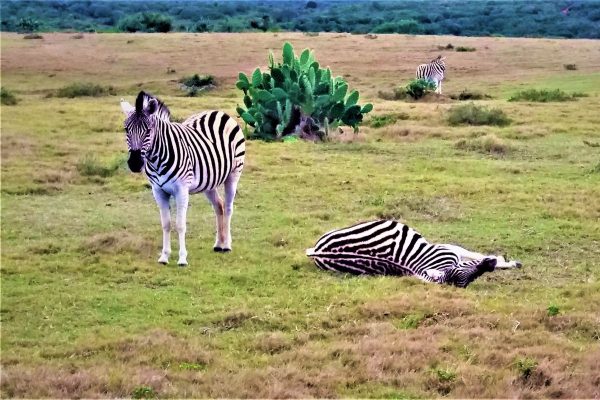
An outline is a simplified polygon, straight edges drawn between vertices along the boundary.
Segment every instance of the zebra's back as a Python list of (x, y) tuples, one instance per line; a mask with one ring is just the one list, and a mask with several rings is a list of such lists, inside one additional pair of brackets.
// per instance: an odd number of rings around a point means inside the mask
[(319, 239), (314, 248), (307, 250), (307, 255), (312, 257), (318, 267), (322, 269), (355, 274), (410, 275), (422, 275), (426, 269), (442, 269), (458, 265), (459, 258), (451, 251), (439, 245), (429, 243), (417, 232), (405, 225), (393, 220), (379, 220), (359, 224), (346, 228), (332, 231), (324, 235)]
[[(164, 149), (161, 163), (162, 167), (156, 171), (156, 179), (161, 182), (161, 186), (175, 179), (185, 179), (191, 193), (201, 192), (214, 189), (221, 185), (232, 172), (241, 173), (244, 164), (245, 154), (245, 141), (243, 133), (238, 123), (232, 117), (220, 111), (206, 111), (191, 116), (181, 123), (163, 122), (162, 130), (167, 138), (162, 145)], [(173, 171), (172, 176), (167, 175), (167, 171)]]

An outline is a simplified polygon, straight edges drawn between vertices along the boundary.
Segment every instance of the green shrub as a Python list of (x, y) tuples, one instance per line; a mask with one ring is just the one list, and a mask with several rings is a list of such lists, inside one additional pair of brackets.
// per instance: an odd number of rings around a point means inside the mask
[(18, 102), (18, 100), (14, 94), (7, 89), (3, 88), (0, 88), (0, 101), (2, 105), (16, 105)]
[(243, 101), (245, 108), (237, 106), (238, 113), (247, 124), (255, 128), (250, 137), (266, 140), (280, 140), (283, 136), (292, 134), (310, 140), (324, 139), (331, 129), (343, 124), (353, 127), (357, 131), (364, 115), (372, 110), (372, 104), (358, 105), (359, 92), (355, 90), (348, 94), (348, 85), (342, 77), (333, 77), (330, 68), (321, 68), (312, 51), (306, 49), (297, 58), (291, 44), (286, 42), (283, 47), (283, 62), (275, 63), (273, 53), (269, 55), (269, 72), (262, 72), (258, 67), (250, 77), (240, 72), (236, 87), (244, 92)]
[(547, 312), (548, 316), (555, 316), (559, 314), (560, 310), (558, 306), (554, 305), (550, 305), (547, 309)]
[(73, 83), (58, 90), (56, 94), (57, 97), (65, 98), (86, 97), (96, 97), (110, 95), (115, 95), (114, 89), (112, 86), (104, 87), (100, 85), (89, 83)]
[(511, 121), (502, 110), (495, 108), (490, 109), (486, 107), (478, 106), (472, 103), (469, 104), (459, 105), (452, 108), (449, 111), (448, 121), (450, 125), (489, 125), (504, 126), (509, 125)]
[(530, 358), (524, 357), (526, 358), (520, 358), (515, 361), (515, 365), (519, 374), (522, 379), (527, 380), (536, 369), (538, 364), (536, 360)]
[(212, 75), (201, 75), (195, 74), (188, 77), (184, 77), (179, 80), (181, 84), (182, 89), (187, 92), (187, 96), (191, 97), (195, 97), (201, 92), (205, 90), (210, 89), (214, 87), (216, 82)]
[(470, 139), (461, 139), (455, 143), (455, 148), (462, 150), (474, 151), (486, 154), (495, 154), (499, 155), (509, 153), (512, 149), (512, 147), (504, 142), (494, 135), (486, 135), (486, 136)]
[(406, 98), (407, 96), (406, 88), (402, 87), (394, 88), (392, 92), (379, 91), (378, 93), (378, 97), (385, 100), (402, 100)]
[(492, 97), (491, 96), (477, 92), (473, 92), (469, 91), (465, 89), (457, 95), (456, 94), (450, 95), (450, 98), (453, 99), (462, 101), (469, 100), (476, 100), (489, 99)]
[(78, 162), (76, 166), (79, 173), (83, 176), (97, 176), (105, 178), (115, 175), (123, 162), (122, 160), (114, 160), (110, 165), (105, 165), (99, 162), (93, 155), (87, 155)]
[(432, 371), (437, 378), (440, 382), (451, 382), (455, 380), (457, 375), (456, 372), (449, 368), (441, 368), (437, 367), (432, 369)]
[(409, 118), (408, 114), (402, 113), (397, 114), (392, 114), (376, 115), (372, 116), (369, 122), (369, 126), (374, 128), (378, 128), (393, 124), (399, 120), (405, 120)]
[(132, 391), (131, 395), (133, 399), (148, 399), (157, 398), (157, 394), (155, 390), (152, 388), (148, 386), (139, 386), (141, 387), (137, 387)]
[(428, 93), (434, 91), (436, 87), (435, 83), (429, 80), (423, 79), (412, 79), (406, 87), (406, 94), (416, 100), (420, 99)]
[(582, 93), (569, 94), (559, 89), (551, 90), (541, 89), (543, 90), (529, 89), (527, 90), (521, 91), (510, 97), (508, 101), (518, 101), (541, 102), (556, 102), (571, 101), (576, 99), (576, 97), (581, 97)]
[(145, 12), (126, 16), (118, 22), (118, 28), (122, 31), (131, 33), (140, 31), (149, 32), (161, 32), (163, 33), (171, 31), (172, 27), (172, 22), (171, 17), (159, 13), (151, 12)]
[(457, 46), (455, 49), (456, 52), (472, 52), (476, 51), (476, 48), (473, 47)]

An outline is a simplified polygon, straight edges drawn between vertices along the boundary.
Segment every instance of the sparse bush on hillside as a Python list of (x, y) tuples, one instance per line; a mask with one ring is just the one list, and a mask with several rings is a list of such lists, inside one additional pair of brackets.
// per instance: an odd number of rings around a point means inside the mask
[(341, 124), (351, 126), (357, 131), (364, 115), (372, 110), (372, 104), (358, 105), (359, 92), (355, 90), (348, 94), (348, 85), (342, 77), (333, 77), (330, 68), (321, 68), (312, 51), (306, 49), (297, 58), (291, 44), (286, 42), (283, 47), (283, 61), (276, 64), (272, 52), (269, 56), (269, 71), (263, 73), (258, 67), (250, 77), (240, 72), (236, 87), (244, 92), (243, 101), (245, 108), (238, 106), (237, 111), (241, 118), (249, 125), (255, 128), (251, 136), (265, 140), (279, 140), (288, 134), (310, 140), (325, 139), (330, 129), (335, 128)]
[(574, 93), (570, 94), (563, 91), (559, 89), (552, 90), (540, 89), (542, 90), (532, 89), (528, 89), (517, 93), (510, 97), (508, 101), (518, 101), (541, 102), (557, 102), (572, 101), (579, 97), (585, 97), (586, 95), (582, 93)]
[(454, 49), (454, 46), (450, 43), (448, 43), (448, 44), (444, 46), (443, 45), (439, 45), (436, 47), (440, 50), (450, 50)]
[(488, 109), (490, 108), (479, 106), (472, 103), (468, 104), (460, 105), (454, 107), (449, 110), (448, 122), (452, 125), (491, 125), (504, 126), (509, 125), (511, 121), (502, 110), (495, 108)]
[(526, 358), (519, 358), (515, 361), (515, 365), (521, 379), (526, 380), (529, 378), (536, 369), (538, 364), (536, 360), (530, 358), (524, 357)]
[(374, 128), (378, 128), (393, 124), (399, 120), (405, 120), (409, 119), (409, 115), (404, 113), (400, 113), (396, 114), (375, 115), (370, 118), (369, 122), (369, 126)]
[(109, 164), (110, 165), (105, 165), (98, 161), (93, 155), (87, 155), (77, 163), (76, 167), (79, 173), (83, 176), (97, 176), (105, 178), (115, 175), (123, 162), (122, 160), (116, 160)]
[(169, 16), (154, 12), (144, 12), (139, 14), (128, 15), (119, 21), (118, 28), (122, 31), (131, 33), (140, 31), (147, 32), (158, 32), (165, 33), (171, 31), (172, 27), (172, 18)]
[(485, 94), (478, 92), (473, 91), (473, 92), (466, 89), (465, 89), (458, 94), (459, 95), (453, 94), (449, 96), (451, 99), (463, 101), (468, 100), (474, 100), (491, 99), (492, 97), (486, 94)]
[(206, 90), (213, 89), (216, 85), (216, 81), (212, 75), (203, 75), (195, 74), (188, 77), (184, 77), (179, 80), (179, 83), (181, 83), (181, 88), (186, 91), (188, 97), (195, 97), (200, 93)]
[(24, 39), (43, 39), (43, 36), (37, 33), (30, 33), (23, 36)]
[(69, 85), (58, 90), (55, 97), (67, 98), (84, 97), (97, 97), (115, 94), (114, 89), (112, 86), (105, 87), (100, 85), (89, 83), (74, 83)]
[(472, 52), (476, 51), (476, 48), (472, 47), (461, 46), (457, 46), (455, 49), (456, 52)]
[(399, 88), (394, 88), (391, 92), (381, 91), (378, 92), (378, 97), (385, 100), (402, 100), (406, 98), (407, 96), (406, 88), (402, 87), (397, 87)]
[(433, 92), (436, 88), (436, 86), (434, 82), (424, 79), (412, 79), (406, 87), (406, 94), (416, 100), (420, 99), (424, 96), (429, 92)]
[(18, 102), (18, 100), (14, 94), (7, 89), (6, 90), (4, 87), (0, 88), (0, 101), (2, 105), (16, 105)]
[(512, 147), (494, 135), (487, 135), (482, 137), (467, 139), (461, 139), (454, 144), (455, 148), (462, 150), (473, 151), (485, 154), (492, 154), (501, 155), (509, 153), (512, 149)]
[(577, 70), (577, 68), (576, 64), (564, 64), (564, 69), (567, 70)]

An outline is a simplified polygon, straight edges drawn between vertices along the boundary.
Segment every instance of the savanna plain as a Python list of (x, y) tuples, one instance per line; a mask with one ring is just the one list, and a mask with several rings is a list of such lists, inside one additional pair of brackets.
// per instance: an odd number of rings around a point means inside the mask
[[(2, 106), (1, 397), (345, 397), (414, 398), (440, 397), (600, 398), (600, 146), (600, 47), (600, 41), (380, 35), (375, 39), (349, 34), (84, 34), (44, 34), (42, 40), (25, 40), (18, 34), (1, 33), (2, 86), (16, 94), (19, 104)], [(188, 218), (188, 268), (156, 264), (161, 242), (159, 214), (144, 176), (129, 173), (120, 96), (131, 102), (141, 88), (163, 99), (178, 120), (203, 109), (221, 109), (233, 115), (243, 96), (235, 87), (236, 74), (266, 66), (269, 48), (279, 57), (283, 41), (290, 41), (296, 50), (314, 48), (316, 59), (361, 92), (361, 101), (375, 104), (357, 135), (346, 129), (326, 143), (268, 143), (250, 140), (233, 219), (233, 253), (213, 254), (214, 216), (204, 196), (192, 196)], [(523, 262), (523, 269), (488, 273), (465, 289), (423, 283), (413, 278), (349, 277), (319, 271), (303, 253), (326, 231), (375, 218), (395, 218), (410, 225), (432, 241), (458, 243), (471, 250), (508, 255)], [(448, 71), (443, 95), (419, 102), (384, 100), (378, 94), (406, 84), (417, 66), (440, 54), (447, 56)], [(502, 109), (513, 122), (506, 126), (451, 126), (446, 119), (451, 108), (463, 102), (449, 98), (466, 88), (490, 95), (474, 104)], [(516, 91), (532, 88), (584, 93), (574, 101), (539, 103), (506, 101)], [(215, 75), (218, 87), (197, 97), (184, 97), (177, 78), (195, 73)], [(77, 81), (113, 87), (106, 97), (59, 98), (55, 91)], [(438, 49), (448, 43), (477, 48), (469, 53)], [(577, 70), (566, 70), (563, 64), (576, 64)]]

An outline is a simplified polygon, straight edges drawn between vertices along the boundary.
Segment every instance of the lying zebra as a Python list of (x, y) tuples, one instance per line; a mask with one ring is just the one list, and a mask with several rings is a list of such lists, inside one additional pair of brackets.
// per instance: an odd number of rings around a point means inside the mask
[(379, 220), (359, 224), (346, 228), (332, 231), (322, 236), (314, 247), (306, 250), (307, 256), (311, 257), (319, 268), (357, 275), (361, 274), (380, 275), (416, 276), (423, 281), (450, 284), (460, 287), (465, 287), (486, 272), (491, 272), (498, 268), (521, 268), (521, 263), (517, 261), (507, 261), (501, 256), (486, 255), (469, 251), (459, 246), (447, 244), (431, 244), (418, 233), (409, 227), (394, 220)]

